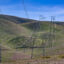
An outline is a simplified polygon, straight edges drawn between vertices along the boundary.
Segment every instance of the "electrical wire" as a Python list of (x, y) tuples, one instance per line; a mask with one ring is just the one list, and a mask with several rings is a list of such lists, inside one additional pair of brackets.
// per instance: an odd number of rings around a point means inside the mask
[[(2, 61), (2, 54), (1, 43), (0, 44), (0, 64)], [(3, 12), (1, 10), (0, 8), (0, 12)]]
[(29, 15), (27, 9), (26, 10), (25, 0), (22, 0), (22, 2), (24, 9), (26, 17), (29, 18)]

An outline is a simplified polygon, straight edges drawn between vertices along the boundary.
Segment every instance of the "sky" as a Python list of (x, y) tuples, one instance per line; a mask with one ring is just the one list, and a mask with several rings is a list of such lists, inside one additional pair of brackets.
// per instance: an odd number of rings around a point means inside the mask
[[(3, 14), (16, 16), (24, 18), (26, 18), (38, 20), (51, 20), (51, 16), (54, 16), (56, 21), (64, 21), (64, 0), (24, 0), (24, 4), (23, 5), (23, 0), (0, 0), (0, 14)], [(25, 11), (25, 9), (27, 11), (27, 15)]]

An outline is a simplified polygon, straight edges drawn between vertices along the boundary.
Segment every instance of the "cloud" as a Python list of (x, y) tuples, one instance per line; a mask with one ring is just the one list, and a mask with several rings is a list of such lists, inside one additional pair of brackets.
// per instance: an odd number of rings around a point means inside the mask
[[(51, 16), (55, 16), (56, 17), (56, 21), (64, 21), (64, 8), (60, 6), (42, 6), (38, 7), (34, 6), (30, 6), (26, 7), (26, 8), (28, 12), (29, 18), (31, 19), (35, 19), (39, 20), (39, 16), (42, 15), (47, 18), (45, 19), (42, 20), (50, 20), (50, 19)], [(23, 6), (19, 5), (15, 4), (17, 5), (13, 5), (5, 6), (7, 5), (3, 6), (0, 6), (1, 10), (2, 8), (2, 13), (5, 14), (17, 16), (21, 17), (25, 17), (26, 18), (27, 17), (24, 10)]]
[[(37, 17), (40, 15), (42, 15), (46, 17), (47, 19), (45, 20), (50, 20), (51, 15), (52, 16), (55, 16), (56, 17), (56, 21), (64, 21), (63, 16), (64, 18), (64, 8), (63, 8), (59, 6), (50, 7), (52, 6), (48, 7), (50, 6), (42, 6), (44, 7), (36, 8), (34, 7), (33, 9), (36, 11), (29, 11), (29, 14), (34, 17), (34, 20), (36, 16)], [(36, 19), (37, 19), (38, 18), (36, 18)]]

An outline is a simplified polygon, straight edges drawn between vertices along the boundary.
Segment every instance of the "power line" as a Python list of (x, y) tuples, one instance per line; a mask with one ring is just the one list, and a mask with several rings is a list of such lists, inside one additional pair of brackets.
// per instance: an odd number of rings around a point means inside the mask
[(22, 2), (24, 9), (26, 17), (29, 18), (29, 15), (27, 9), (26, 10), (25, 0), (22, 0)]
[(42, 15), (39, 16), (39, 21), (41, 21), (46, 18), (47, 17), (45, 17)]
[[(2, 60), (2, 56), (1, 51), (2, 53), (1, 46), (1, 42), (0, 45), (0, 63), (2, 62), (1, 58)], [(1, 8), (0, 11), (1, 13)]]

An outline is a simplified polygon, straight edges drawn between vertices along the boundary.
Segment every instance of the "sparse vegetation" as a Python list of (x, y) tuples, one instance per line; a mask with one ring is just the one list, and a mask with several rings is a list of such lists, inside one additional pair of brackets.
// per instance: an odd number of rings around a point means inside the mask
[(59, 55), (58, 58), (64, 59), (64, 55)]
[[(64, 32), (64, 29), (63, 31), (64, 25), (62, 25), (60, 21), (59, 25), (57, 22), (56, 24), (56, 28), (54, 28), (55, 32), (55, 40), (53, 44), (53, 48), (50, 48), (48, 44), (49, 42), (48, 41), (49, 37), (49, 33), (50, 29), (49, 31), (50, 26), (49, 28), (49, 22), (43, 22), (45, 21), (41, 22), (40, 23), (40, 29), (37, 31), (35, 31), (36, 25), (35, 27), (35, 23), (38, 21), (33, 20), (25, 19), (12, 16), (2, 15), (0, 15), (0, 40), (2, 47), (3, 48), (11, 50), (11, 53), (7, 52), (5, 52), (1, 55), (3, 56), (2, 60), (3, 62), (8, 61), (6, 62), (10, 61), (8, 62), (12, 61), (11, 62), (13, 61), (9, 58), (11, 57), (17, 53), (18, 55), (17, 56), (21, 55), (24, 56), (20, 53), (22, 53), (26, 54), (22, 51), (24, 50), (21, 48), (23, 46), (28, 47), (25, 52), (26, 52), (27, 55), (23, 55), (28, 57), (31, 58), (29, 57), (31, 53), (31, 48), (30, 48), (33, 44), (33, 40), (35, 36), (37, 37), (34, 42), (35, 42), (35, 45), (33, 46), (40, 46), (38, 47), (42, 46), (43, 42), (44, 44), (44, 39), (46, 44), (47, 44), (45, 50), (46, 50), (45, 53), (47, 56), (46, 57), (42, 57), (42, 56), (39, 58), (45, 59), (49, 59), (52, 57), (49, 57), (57, 54), (64, 54), (63, 50), (64, 52), (64, 45), (63, 47), (64, 43), (63, 44), (64, 40), (64, 34), (63, 36)], [(34, 55), (37, 59), (38, 54), (39, 56), (43, 54), (42, 50), (44, 49), (34, 49)], [(60, 55), (62, 56), (60, 56), (58, 57), (63, 59), (64, 57), (64, 55)], [(33, 32), (34, 32), (36, 33), (32, 35)], [(6, 59), (7, 55), (8, 57), (6, 61)], [(32, 40), (31, 38), (32, 36)], [(52, 37), (51, 39), (53, 39)], [(14, 53), (13, 51), (14, 49)]]

